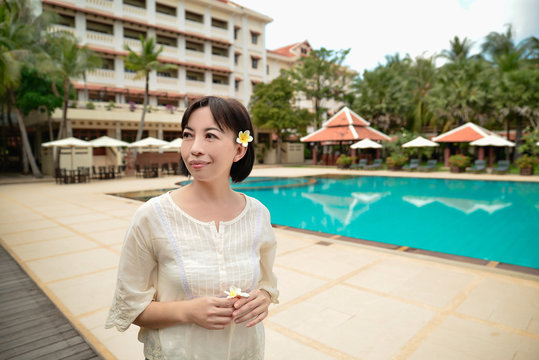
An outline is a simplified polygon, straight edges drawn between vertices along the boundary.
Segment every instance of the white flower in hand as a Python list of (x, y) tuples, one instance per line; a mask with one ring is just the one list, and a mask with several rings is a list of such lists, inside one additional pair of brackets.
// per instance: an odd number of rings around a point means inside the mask
[(230, 286), (229, 291), (224, 291), (227, 296), (227, 299), (234, 298), (242, 298), (240, 297), (248, 298), (250, 294), (242, 292), (240, 288), (231, 287)]

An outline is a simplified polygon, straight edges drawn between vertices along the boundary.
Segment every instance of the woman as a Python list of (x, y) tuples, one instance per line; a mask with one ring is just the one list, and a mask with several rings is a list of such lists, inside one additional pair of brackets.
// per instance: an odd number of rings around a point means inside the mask
[(144, 355), (148, 359), (262, 359), (264, 354), (264, 330), (261, 322), (267, 315), (270, 302), (278, 303), (277, 281), (272, 269), (276, 250), (276, 241), (271, 227), (269, 211), (257, 200), (232, 190), (229, 181), (240, 182), (250, 174), (254, 160), (254, 149), (250, 135), (253, 131), (250, 117), (245, 109), (238, 101), (206, 96), (192, 104), (186, 111), (182, 120), (181, 166), (184, 174), (194, 178), (190, 184), (152, 199), (140, 207), (136, 212), (127, 233), (121, 255), (116, 292), (106, 325), (124, 332), (132, 322), (140, 327), (139, 340), (144, 343)]

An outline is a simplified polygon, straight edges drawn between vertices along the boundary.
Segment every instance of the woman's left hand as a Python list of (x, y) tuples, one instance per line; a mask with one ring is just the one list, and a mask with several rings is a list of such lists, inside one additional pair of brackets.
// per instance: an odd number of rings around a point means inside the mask
[(255, 289), (249, 293), (249, 298), (241, 298), (234, 303), (235, 310), (232, 314), (235, 323), (238, 324), (247, 321), (246, 327), (251, 327), (257, 324), (267, 317), (270, 303), (270, 295), (264, 290)]

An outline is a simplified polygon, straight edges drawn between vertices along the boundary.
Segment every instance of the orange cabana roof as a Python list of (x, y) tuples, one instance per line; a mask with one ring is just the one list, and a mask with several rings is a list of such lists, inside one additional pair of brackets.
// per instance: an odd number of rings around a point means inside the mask
[(344, 107), (332, 117), (321, 125), (323, 126), (314, 132), (300, 139), (301, 142), (323, 142), (334, 141), (338, 142), (347, 141), (356, 141), (368, 138), (372, 140), (382, 140), (386, 141), (391, 140), (390, 137), (379, 131), (369, 126), (370, 123), (357, 114), (352, 111), (348, 108)]
[(475, 124), (470, 122), (465, 124), (433, 138), (432, 141), (439, 142), (471, 142), (493, 134), (494, 133)]

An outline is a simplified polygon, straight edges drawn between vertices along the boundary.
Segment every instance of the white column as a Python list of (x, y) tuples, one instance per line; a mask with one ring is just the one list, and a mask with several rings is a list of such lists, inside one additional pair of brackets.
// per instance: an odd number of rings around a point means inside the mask
[(86, 30), (86, 18), (84, 13), (78, 12), (77, 12), (75, 16), (75, 25), (76, 37), (81, 40), (80, 41), (82, 45), (87, 43)]
[(210, 70), (206, 70), (205, 73), (205, 93), (207, 94), (211, 94), (212, 92), (212, 73)]
[(115, 14), (117, 16), (122, 17), (123, 15), (123, 1), (121, 0), (113, 0), (113, 14)]
[(211, 66), (212, 62), (212, 43), (209, 41), (205, 41), (204, 44), (204, 54), (205, 64), (209, 66)]
[(116, 122), (115, 125), (115, 138), (121, 140), (121, 127), (120, 122)]
[(163, 138), (163, 125), (162, 123), (158, 123), (158, 129), (157, 138), (162, 140)]
[(118, 86), (122, 87), (125, 85), (124, 74), (124, 60), (120, 57), (115, 57), (114, 61), (115, 69), (115, 85)]
[(124, 41), (124, 31), (123, 24), (120, 20), (115, 20), (113, 26), (114, 42), (114, 46), (115, 50), (119, 51), (123, 51)]
[(185, 5), (183, 0), (181, 0), (178, 2), (177, 11), (177, 19), (178, 25), (180, 30), (185, 30)]
[(209, 7), (208, 6), (205, 10), (204, 15), (204, 33), (206, 36), (211, 38), (211, 11)]
[(156, 24), (156, 4), (155, 0), (146, 0), (146, 4), (147, 20), (150, 24)]
[(248, 20), (246, 16), (242, 16), (242, 47), (243, 69), (243, 103), (248, 105), (249, 101), (251, 92), (251, 83), (249, 75), (250, 67), (251, 63), (250, 55), (248, 50), (250, 39), (250, 32), (248, 26)]
[(186, 82), (186, 69), (184, 66), (180, 66), (178, 70), (179, 86), (179, 92), (183, 94), (185, 94), (187, 93)]

